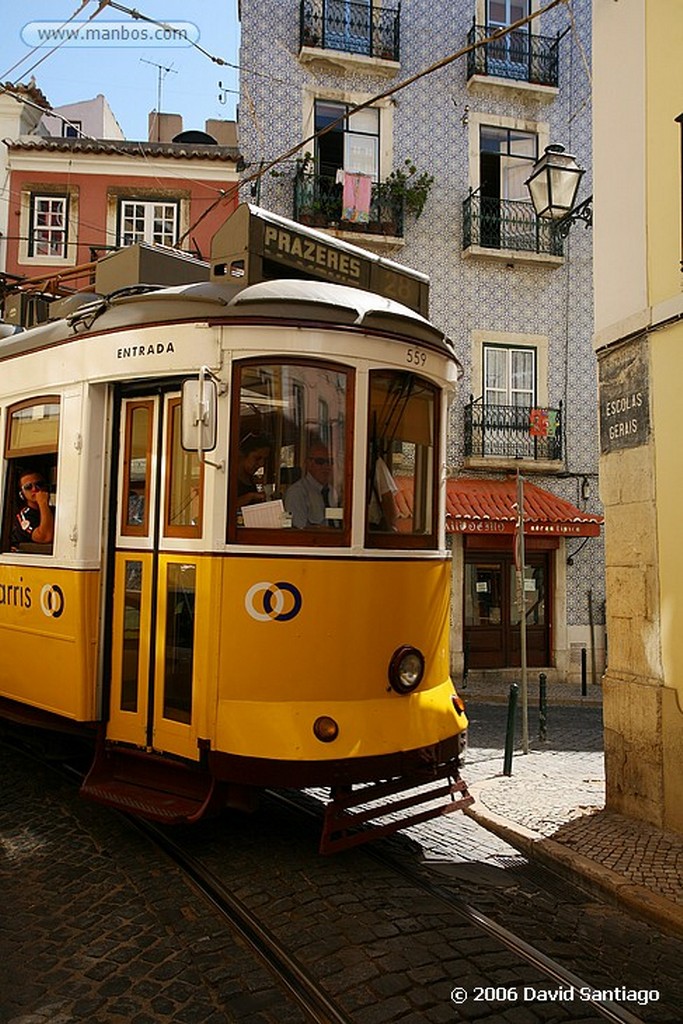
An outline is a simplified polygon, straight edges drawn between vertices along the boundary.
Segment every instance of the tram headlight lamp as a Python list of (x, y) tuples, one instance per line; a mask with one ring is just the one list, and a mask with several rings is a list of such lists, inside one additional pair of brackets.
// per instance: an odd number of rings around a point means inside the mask
[(412, 646), (404, 645), (395, 651), (390, 661), (388, 674), (391, 687), (399, 694), (406, 694), (415, 690), (419, 685), (424, 675), (425, 663), (424, 656), (420, 650)]
[(332, 718), (328, 716), (320, 716), (315, 721), (313, 727), (314, 734), (319, 741), (324, 742), (332, 742), (337, 738), (339, 731), (338, 723)]

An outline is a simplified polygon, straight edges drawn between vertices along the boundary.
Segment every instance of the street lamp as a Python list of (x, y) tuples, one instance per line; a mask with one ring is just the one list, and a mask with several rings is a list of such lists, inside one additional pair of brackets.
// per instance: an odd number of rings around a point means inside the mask
[(575, 207), (574, 203), (581, 179), (586, 171), (578, 165), (573, 155), (565, 153), (564, 146), (555, 144), (546, 147), (544, 154), (534, 166), (531, 175), (525, 183), (529, 191), (536, 214), (539, 218), (552, 221), (558, 235), (562, 238), (567, 237), (572, 224), (579, 220), (584, 220), (586, 228), (592, 224), (592, 196)]

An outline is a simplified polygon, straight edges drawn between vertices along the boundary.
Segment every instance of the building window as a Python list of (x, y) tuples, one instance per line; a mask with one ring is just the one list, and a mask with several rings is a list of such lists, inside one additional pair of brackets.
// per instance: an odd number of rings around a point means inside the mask
[(481, 246), (512, 249), (536, 249), (537, 229), (536, 217), (525, 184), (537, 159), (539, 138), (533, 133), (504, 127), (481, 125), (480, 130), (479, 160), (481, 208)]
[[(506, 35), (488, 45), (488, 74), (503, 77), (523, 80), (527, 79), (530, 24), (521, 29)], [(498, 29), (504, 29), (527, 16), (529, 12), (528, 0), (487, 0), (486, 10), (487, 24), (487, 34), (491, 34)]]
[(170, 246), (174, 246), (178, 238), (178, 203), (136, 200), (120, 200), (119, 217), (118, 246), (126, 246), (141, 242)]
[(332, 128), (316, 141), (316, 167), (319, 174), (335, 181), (339, 169), (354, 174), (368, 175), (377, 182), (379, 174), (379, 109), (367, 108), (356, 113), (349, 113), (349, 105), (319, 99), (315, 104), (315, 118), (314, 125), (316, 134), (334, 123)]
[(67, 255), (68, 227), (68, 197), (64, 195), (46, 195), (32, 194), (31, 199), (31, 211), (28, 256), (33, 257), (43, 256), (59, 259), (65, 259)]
[(536, 359), (534, 348), (511, 348), (496, 346), (484, 346), (484, 372), (483, 389), (484, 405), (502, 405), (532, 407), (535, 402)]
[(62, 137), (69, 138), (78, 138), (83, 136), (82, 127), (82, 122), (75, 120), (68, 123), (63, 121), (62, 124)]

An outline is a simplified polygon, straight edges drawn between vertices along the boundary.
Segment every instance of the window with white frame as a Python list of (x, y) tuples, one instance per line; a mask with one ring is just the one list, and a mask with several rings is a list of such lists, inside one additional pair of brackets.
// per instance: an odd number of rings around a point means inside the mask
[(170, 246), (177, 242), (178, 234), (178, 202), (162, 202), (154, 200), (120, 200), (119, 217), (118, 246), (126, 246), (141, 242)]
[(511, 347), (485, 345), (483, 352), (483, 395), (484, 405), (504, 405), (530, 408), (535, 405), (536, 385), (536, 352), (534, 348)]
[(67, 255), (68, 231), (68, 195), (50, 195), (32, 194), (30, 200), (30, 221), (28, 255), (32, 257), (50, 257), (58, 259), (65, 259)]
[(380, 112), (378, 108), (367, 108), (351, 114), (349, 104), (323, 100), (315, 100), (314, 126), (316, 134), (331, 125), (330, 130), (316, 140), (316, 170), (323, 177), (335, 178), (338, 170), (343, 170), (350, 173), (368, 175), (376, 182), (379, 176), (379, 156)]

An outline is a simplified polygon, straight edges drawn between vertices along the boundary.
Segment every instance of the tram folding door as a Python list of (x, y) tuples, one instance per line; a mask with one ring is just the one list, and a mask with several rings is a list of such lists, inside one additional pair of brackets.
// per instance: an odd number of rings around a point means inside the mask
[(201, 670), (196, 654), (200, 646), (207, 657), (211, 644), (210, 637), (200, 637), (195, 612), (198, 594), (210, 567), (200, 556), (203, 515), (203, 467), (195, 454), (182, 450), (180, 438), (180, 393), (160, 389), (154, 394), (123, 397), (120, 403), (120, 451), (114, 487), (117, 498), (112, 630), (111, 691), (107, 738), (193, 759), (198, 759), (196, 679)]

